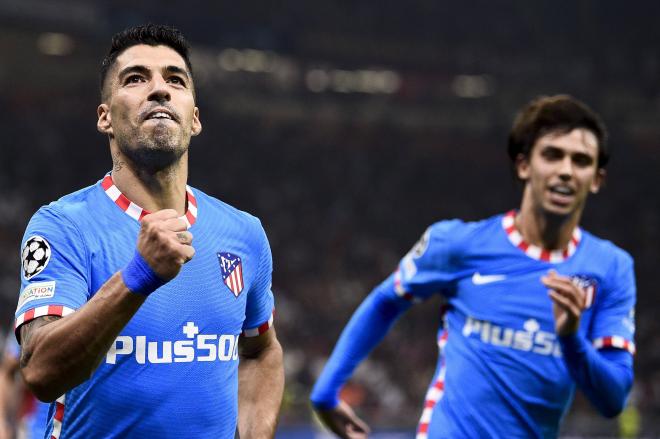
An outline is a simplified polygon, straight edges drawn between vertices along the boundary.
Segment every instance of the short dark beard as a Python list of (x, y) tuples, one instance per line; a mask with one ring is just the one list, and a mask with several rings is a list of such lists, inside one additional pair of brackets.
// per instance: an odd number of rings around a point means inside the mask
[(117, 145), (120, 151), (133, 165), (137, 171), (141, 171), (151, 174), (178, 167), (179, 161), (188, 148), (188, 145), (181, 145), (180, 139), (176, 139), (170, 133), (162, 132), (157, 128), (153, 136), (138, 135), (130, 144), (122, 143), (117, 138)]

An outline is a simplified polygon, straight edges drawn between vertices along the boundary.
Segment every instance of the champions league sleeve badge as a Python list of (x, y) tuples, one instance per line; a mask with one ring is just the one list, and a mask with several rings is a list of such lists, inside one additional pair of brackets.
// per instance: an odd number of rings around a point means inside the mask
[(21, 254), (21, 261), (23, 277), (28, 280), (40, 273), (45, 269), (50, 259), (51, 253), (51, 249), (46, 239), (38, 235), (34, 235), (27, 239), (23, 247)]
[(239, 256), (226, 252), (219, 252), (217, 255), (220, 265), (222, 277), (225, 284), (237, 298), (242, 291), (244, 286), (242, 271), (242, 260)]

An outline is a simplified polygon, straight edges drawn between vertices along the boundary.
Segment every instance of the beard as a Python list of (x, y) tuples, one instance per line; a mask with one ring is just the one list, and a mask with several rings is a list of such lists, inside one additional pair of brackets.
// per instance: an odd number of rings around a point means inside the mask
[(152, 174), (172, 168), (176, 168), (182, 156), (187, 152), (189, 143), (189, 137), (184, 141), (185, 136), (180, 131), (171, 129), (164, 123), (157, 123), (150, 132), (146, 132), (138, 130), (123, 138), (119, 136), (116, 139), (119, 150), (134, 165), (136, 170), (142, 171)]

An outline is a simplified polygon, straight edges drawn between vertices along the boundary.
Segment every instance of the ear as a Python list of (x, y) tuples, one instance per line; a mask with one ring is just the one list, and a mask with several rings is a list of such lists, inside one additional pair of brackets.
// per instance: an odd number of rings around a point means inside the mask
[(199, 115), (199, 111), (198, 107), (194, 107), (191, 135), (196, 136), (201, 133), (202, 129), (202, 126), (201, 121)]
[(606, 170), (601, 168), (598, 168), (595, 176), (591, 184), (590, 188), (590, 192), (594, 194), (598, 193), (601, 187), (605, 184), (606, 176)]
[(530, 176), (530, 171), (529, 158), (523, 154), (518, 154), (515, 161), (515, 167), (516, 173), (519, 179), (523, 181), (527, 181)]
[(108, 104), (102, 103), (97, 108), (97, 114), (98, 118), (97, 123), (97, 130), (103, 134), (112, 135), (113, 133), (111, 121), (111, 117)]

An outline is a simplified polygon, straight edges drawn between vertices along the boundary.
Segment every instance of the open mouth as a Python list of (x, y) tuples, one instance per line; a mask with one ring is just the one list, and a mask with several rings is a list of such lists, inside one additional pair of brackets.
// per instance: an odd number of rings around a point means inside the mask
[(563, 205), (570, 204), (573, 200), (576, 192), (573, 188), (566, 186), (560, 185), (555, 186), (551, 186), (548, 190), (550, 194), (550, 198), (552, 202), (558, 204)]
[(549, 189), (551, 193), (564, 196), (572, 196), (575, 194), (575, 190), (570, 187), (566, 186), (551, 186)]
[(157, 113), (150, 114), (147, 118), (147, 120), (150, 119), (166, 119), (173, 120), (172, 116), (164, 112), (155, 112)]
[(178, 121), (176, 115), (166, 109), (160, 108), (159, 109), (155, 109), (149, 112), (144, 118), (144, 120), (167, 120)]

